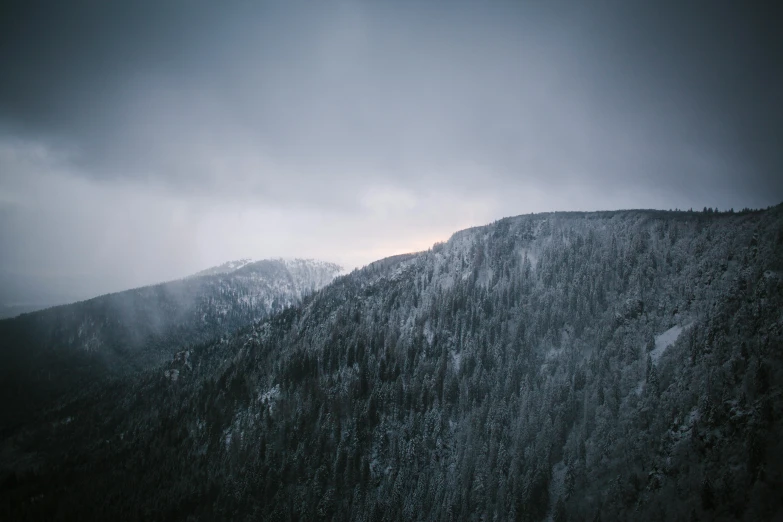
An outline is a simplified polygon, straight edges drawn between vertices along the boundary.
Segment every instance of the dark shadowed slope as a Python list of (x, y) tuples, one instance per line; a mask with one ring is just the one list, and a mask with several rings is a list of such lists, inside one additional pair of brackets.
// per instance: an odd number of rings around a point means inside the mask
[(120, 376), (161, 363), (181, 348), (232, 332), (241, 327), (299, 302), (303, 296), (327, 284), (339, 273), (340, 267), (330, 263), (300, 260), (268, 260), (244, 264), (232, 270), (213, 271), (209, 274), (107, 295), (74, 304), (61, 306), (0, 321), (0, 396), (4, 404), (0, 427), (22, 420), (60, 394), (88, 386), (98, 378)]
[(0, 495), (7, 519), (53, 519), (292, 520), (771, 520), (782, 517), (783, 417), (783, 207), (743, 215), (638, 211), (519, 216), (461, 232), (426, 252), (382, 261), (340, 278), (295, 307), (219, 341), (207, 343), (134, 380), (107, 387), (51, 413), (45, 420), (4, 440), (5, 484)]

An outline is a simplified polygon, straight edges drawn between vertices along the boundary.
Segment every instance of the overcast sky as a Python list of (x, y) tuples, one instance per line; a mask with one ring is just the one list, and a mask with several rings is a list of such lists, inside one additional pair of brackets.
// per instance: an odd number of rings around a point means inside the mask
[(309, 257), (335, 261), (351, 268), (391, 254), (425, 249), (457, 230), (512, 215), (539, 211), (638, 208), (766, 207), (783, 201), (783, 151), (781, 17), (771, 2), (708, 2), (682, 7), (680, 2), (551, 2), (405, 1), (233, 2), (113, 1), (3, 2), (0, 13), (0, 303), (80, 298), (179, 277), (237, 257)]

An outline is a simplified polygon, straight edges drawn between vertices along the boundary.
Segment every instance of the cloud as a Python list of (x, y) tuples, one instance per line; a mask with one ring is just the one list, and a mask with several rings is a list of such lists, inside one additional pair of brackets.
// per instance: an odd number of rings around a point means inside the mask
[(27, 2), (9, 6), (0, 16), (0, 65), (6, 73), (0, 87), (0, 272), (37, 281), (63, 281), (87, 294), (170, 278), (236, 257), (293, 256), (323, 257), (354, 266), (391, 253), (422, 248), (462, 227), (530, 211), (643, 207), (764, 206), (781, 201), (781, 105), (774, 102), (781, 83), (781, 43), (769, 13), (725, 5), (701, 9), (666, 4), (593, 6), (555, 2), (545, 4), (449, 2), (230, 3), (175, 0), (167, 3)]

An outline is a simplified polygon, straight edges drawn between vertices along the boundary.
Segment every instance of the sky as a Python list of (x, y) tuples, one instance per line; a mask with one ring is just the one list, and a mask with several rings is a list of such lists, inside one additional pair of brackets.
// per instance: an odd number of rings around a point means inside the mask
[(237, 258), (304, 257), (338, 262), (348, 269), (394, 254), (425, 249), (461, 229), (529, 212), (637, 208), (765, 207), (783, 202), (783, 132), (781, 16), (773, 2), (514, 1), (232, 1), (170, 0), (13, 2), (0, 6), (0, 303), (63, 302), (180, 277)]

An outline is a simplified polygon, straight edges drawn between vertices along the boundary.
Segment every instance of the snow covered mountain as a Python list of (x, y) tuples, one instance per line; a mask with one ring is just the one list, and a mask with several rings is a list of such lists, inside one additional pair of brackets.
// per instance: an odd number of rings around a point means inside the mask
[(241, 268), (246, 265), (254, 261), (251, 259), (247, 258), (233, 261), (229, 261), (220, 265), (203, 270), (196, 273), (188, 277), (197, 277), (201, 276), (223, 274), (230, 273)]
[(68, 390), (80, 389), (105, 376), (119, 376), (160, 364), (182, 348), (226, 334), (300, 302), (303, 297), (329, 283), (342, 269), (336, 264), (310, 260), (263, 260), (228, 263), (185, 279), (106, 295), (85, 301), (22, 315), (16, 318), (0, 321), (0, 390), (3, 394), (18, 393), (25, 398), (6, 409), (0, 417), (0, 425), (13, 419), (24, 417), (34, 404), (42, 404)]
[(59, 404), (36, 423), (7, 435), (0, 470), (7, 477), (0, 491), (0, 516), (10, 519), (177, 519), (320, 520), (780, 520), (783, 510), (783, 387), (783, 205), (762, 212), (732, 213), (635, 211), (525, 215), (460, 232), (428, 251), (385, 259), (339, 278), (294, 306), (228, 336), (178, 352), (166, 365)]

